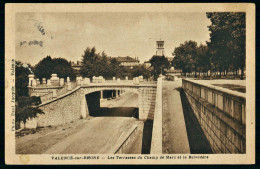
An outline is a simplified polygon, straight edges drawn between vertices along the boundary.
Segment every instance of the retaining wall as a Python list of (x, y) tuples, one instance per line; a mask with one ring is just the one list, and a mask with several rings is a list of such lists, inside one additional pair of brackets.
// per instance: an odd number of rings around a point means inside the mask
[(153, 119), (153, 115), (155, 110), (155, 106), (156, 92), (156, 88), (152, 87), (153, 88), (139, 88), (138, 91), (138, 96), (139, 102), (138, 100), (139, 114), (139, 118), (140, 120)]
[(237, 92), (207, 84), (202, 83), (195, 80), (191, 80), (183, 79), (182, 84), (183, 89), (192, 108), (201, 126), (201, 127), (209, 142), (213, 151), (216, 153), (246, 153), (246, 125), (246, 97), (244, 93)]
[(53, 125), (57, 125), (69, 123), (75, 120), (77, 120), (81, 118), (81, 94), (79, 88), (76, 89), (61, 96), (53, 100), (44, 103), (40, 105), (39, 104), (39, 108), (43, 110), (45, 114), (41, 114), (37, 115), (37, 126), (39, 127), (43, 127)]
[(121, 154), (128, 153), (125, 151), (127, 151), (133, 146), (132, 144), (134, 140), (136, 137), (137, 133), (137, 129), (138, 129), (137, 125), (135, 125), (131, 127), (123, 136), (113, 147), (108, 153), (109, 154)]
[(151, 145), (151, 154), (162, 154), (162, 79), (160, 76), (157, 81), (156, 102), (155, 105), (154, 117), (153, 124), (152, 138)]

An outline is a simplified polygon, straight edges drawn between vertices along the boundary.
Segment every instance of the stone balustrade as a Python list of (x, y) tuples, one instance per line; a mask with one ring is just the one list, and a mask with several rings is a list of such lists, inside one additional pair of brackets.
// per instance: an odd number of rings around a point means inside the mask
[(133, 84), (138, 85), (139, 85), (140, 82), (138, 77), (134, 77), (136, 78), (133, 78)]
[(97, 77), (93, 76), (92, 79), (92, 83), (104, 83), (105, 81), (105, 79), (101, 76)]
[[(50, 79), (42, 78), (40, 82), (40, 79), (38, 78), (35, 79), (35, 76), (33, 74), (29, 74), (31, 75), (28, 75), (29, 80), (28, 85), (29, 88), (33, 87), (34, 88), (40, 87), (38, 88), (49, 86), (51, 87), (56, 86), (64, 86), (64, 78), (60, 78), (56, 75), (58, 74), (52, 74)], [(67, 82), (70, 81), (68, 76), (67, 81)]]
[[(43, 78), (42, 77), (41, 82), (39, 78), (35, 79), (33, 74), (31, 74), (27, 77), (29, 77), (29, 81), (28, 88), (30, 97), (31, 96), (40, 96), (42, 101), (50, 100), (53, 98), (57, 97), (60, 93), (65, 94), (64, 90), (63, 89), (61, 93), (60, 90), (64, 88), (68, 91), (70, 91), (76, 87), (77, 86), (83, 86), (92, 85), (112, 83), (119, 84), (130, 84), (139, 85), (140, 83), (144, 83), (149, 84), (154, 82), (148, 82), (143, 80), (143, 76), (136, 77), (132, 80), (128, 80), (128, 78), (126, 75), (125, 80), (120, 80), (122, 79), (113, 77), (113, 80), (106, 80), (101, 76), (95, 77), (94, 75), (92, 78), (92, 84), (89, 78), (76, 77), (76, 86), (72, 85), (72, 82), (70, 81), (70, 77), (67, 77), (65, 82), (64, 78), (59, 78), (56, 73), (51, 75), (53, 76), (49, 79)], [(57, 96), (56, 95), (57, 92)]]

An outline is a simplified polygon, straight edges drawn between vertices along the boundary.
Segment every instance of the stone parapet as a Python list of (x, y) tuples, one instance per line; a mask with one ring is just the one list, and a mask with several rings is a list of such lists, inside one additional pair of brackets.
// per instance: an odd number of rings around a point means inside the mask
[(154, 116), (153, 125), (152, 137), (151, 148), (151, 154), (162, 154), (162, 79), (160, 76), (157, 81), (157, 86), (156, 95)]
[(215, 153), (246, 153), (246, 99), (245, 94), (218, 87), (208, 84), (204, 84), (195, 80), (182, 79), (182, 86), (189, 102), (202, 128), (212, 148)]
[(123, 154), (126, 152), (124, 151), (130, 148), (128, 147), (133, 145), (132, 144), (136, 136), (137, 132), (137, 127), (138, 129), (137, 125), (133, 125), (127, 132), (123, 133), (123, 136), (119, 138), (121, 139), (112, 147), (108, 153), (109, 154)]

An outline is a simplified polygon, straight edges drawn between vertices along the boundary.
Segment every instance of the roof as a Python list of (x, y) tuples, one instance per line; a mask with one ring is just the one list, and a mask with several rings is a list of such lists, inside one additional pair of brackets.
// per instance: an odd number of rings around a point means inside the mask
[(82, 66), (82, 62), (81, 61), (77, 61), (75, 64), (75, 62), (71, 62), (71, 66), (74, 67), (78, 66)]
[(117, 56), (119, 57), (116, 58), (118, 62), (138, 62), (140, 61), (133, 58), (128, 56), (124, 57)]

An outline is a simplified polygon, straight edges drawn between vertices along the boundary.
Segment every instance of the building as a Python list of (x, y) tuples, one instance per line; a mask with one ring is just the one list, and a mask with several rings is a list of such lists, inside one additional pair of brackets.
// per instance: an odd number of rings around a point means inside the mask
[(164, 54), (164, 41), (163, 41), (159, 40), (161, 41), (156, 41), (156, 47), (157, 45), (156, 52), (156, 56), (163, 56)]
[[(156, 55), (153, 56), (163, 56), (164, 54), (164, 41), (159, 40), (161, 41), (156, 41)], [(151, 67), (151, 63), (149, 61), (145, 61), (144, 63), (144, 67), (149, 68)]]
[(76, 61), (78, 62), (70, 62), (71, 65), (74, 70), (79, 71), (80, 70), (82, 66), (82, 62), (80, 61)]
[(172, 73), (178, 73), (182, 70), (175, 70), (173, 66), (171, 64), (173, 60), (174, 57), (169, 57), (165, 56), (165, 55), (164, 46), (164, 41), (163, 41), (159, 40), (161, 41), (156, 41), (156, 56), (164, 56), (167, 58), (171, 66), (167, 71), (171, 72)]
[(145, 61), (144, 63), (144, 67), (147, 68), (148, 68), (152, 65), (151, 64), (149, 61)]
[(122, 57), (118, 56), (116, 59), (120, 66), (129, 67), (133, 68), (134, 66), (138, 66), (140, 65), (139, 61), (140, 62), (138, 59), (138, 57), (134, 58), (128, 56), (124, 57)]

